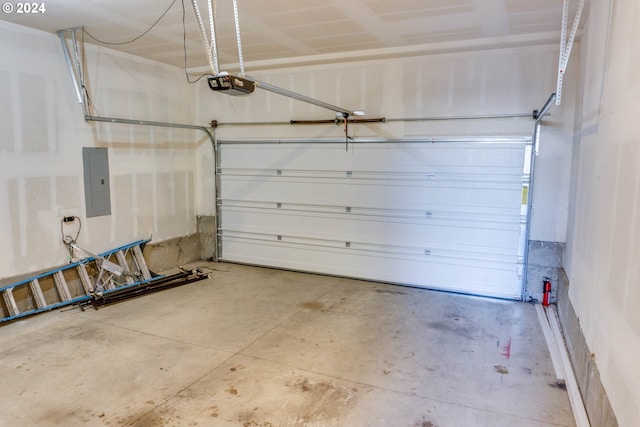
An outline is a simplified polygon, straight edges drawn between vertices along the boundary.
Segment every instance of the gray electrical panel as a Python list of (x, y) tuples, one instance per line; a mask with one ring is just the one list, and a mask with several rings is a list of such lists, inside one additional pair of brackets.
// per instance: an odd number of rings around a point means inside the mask
[(97, 148), (83, 147), (84, 186), (86, 206), (86, 216), (91, 217), (102, 216), (111, 214), (109, 174), (108, 148)]

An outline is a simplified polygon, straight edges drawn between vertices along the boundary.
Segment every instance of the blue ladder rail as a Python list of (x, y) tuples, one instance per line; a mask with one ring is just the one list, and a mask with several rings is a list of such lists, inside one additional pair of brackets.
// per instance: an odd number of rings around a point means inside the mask
[[(17, 287), (28, 284), (41, 278), (53, 277), (56, 273), (74, 269), (98, 260), (94, 257), (88, 257), (76, 262), (57, 268), (0, 288), (0, 295), (3, 295), (8, 289), (10, 293)], [(28, 316), (66, 306), (89, 300), (93, 298), (93, 294), (86, 294), (64, 301), (57, 302), (43, 307), (37, 308), (0, 318), (0, 323), (6, 322)], [(103, 295), (119, 290), (136, 287), (166, 277), (164, 276), (157, 276), (137, 281), (133, 283), (127, 284), (110, 289), (105, 289), (102, 293)], [(98, 254), (99, 257), (106, 258), (121, 251), (126, 251), (137, 246), (141, 246), (149, 242), (150, 238), (145, 240), (141, 240)]]

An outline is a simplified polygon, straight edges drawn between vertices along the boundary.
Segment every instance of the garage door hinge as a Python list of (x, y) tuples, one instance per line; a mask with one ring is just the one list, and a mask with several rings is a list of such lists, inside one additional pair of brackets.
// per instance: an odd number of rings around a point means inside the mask
[(431, 254), (431, 250), (427, 249), (425, 249), (424, 253), (425, 255), (429, 255)]
[(432, 213), (431, 211), (427, 211), (426, 213), (426, 217), (431, 218), (433, 214)]

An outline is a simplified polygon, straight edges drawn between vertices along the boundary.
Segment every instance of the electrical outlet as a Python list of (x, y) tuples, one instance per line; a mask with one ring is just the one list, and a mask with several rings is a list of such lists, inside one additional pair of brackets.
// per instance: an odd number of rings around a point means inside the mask
[(63, 220), (67, 217), (79, 217), (80, 213), (78, 209), (72, 208), (64, 208), (58, 207), (57, 210), (57, 217), (61, 220)]

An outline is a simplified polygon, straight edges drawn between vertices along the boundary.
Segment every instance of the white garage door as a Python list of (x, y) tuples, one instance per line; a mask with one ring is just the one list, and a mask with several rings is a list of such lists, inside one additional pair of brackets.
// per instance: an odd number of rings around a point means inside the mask
[(359, 278), (481, 295), (513, 299), (521, 299), (524, 242), (526, 227), (526, 190), (529, 178), (528, 163), (532, 140), (523, 137), (516, 139), (487, 139), (435, 141), (375, 141), (350, 144), (347, 152), (344, 141), (260, 141), (219, 141), (218, 157), (219, 260), (230, 261)]

